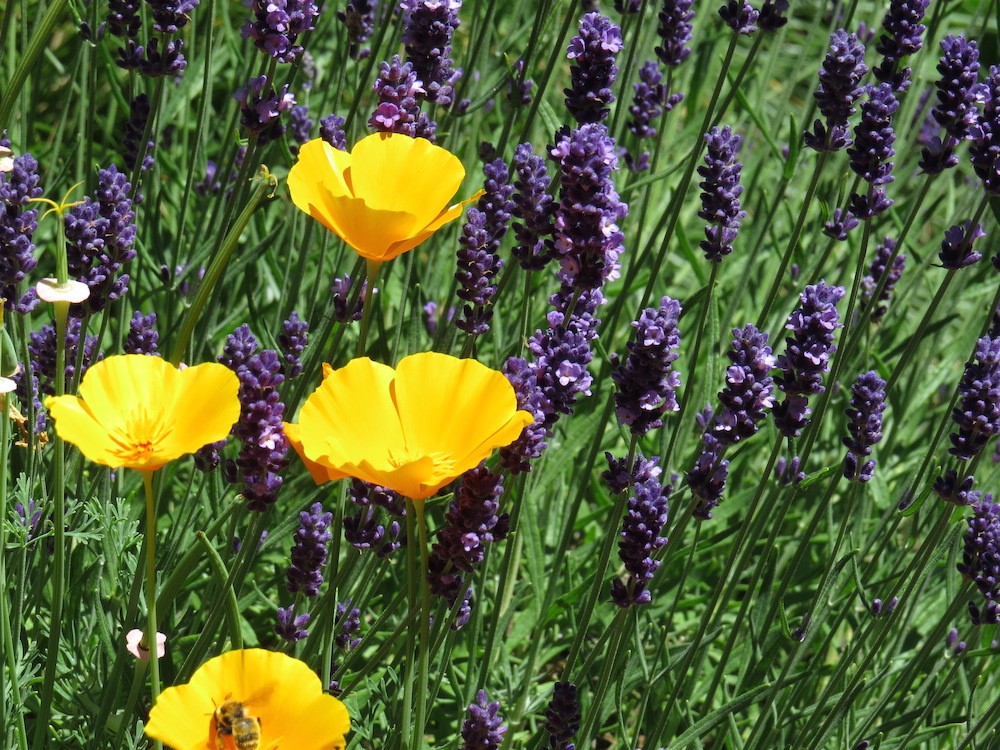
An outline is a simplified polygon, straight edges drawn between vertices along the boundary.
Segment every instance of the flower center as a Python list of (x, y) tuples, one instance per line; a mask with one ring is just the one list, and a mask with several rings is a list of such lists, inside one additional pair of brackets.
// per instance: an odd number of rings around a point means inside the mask
[(144, 407), (129, 415), (124, 424), (114, 427), (108, 434), (118, 447), (113, 453), (129, 465), (146, 463), (172, 431), (172, 426), (163, 423), (160, 414), (152, 414)]

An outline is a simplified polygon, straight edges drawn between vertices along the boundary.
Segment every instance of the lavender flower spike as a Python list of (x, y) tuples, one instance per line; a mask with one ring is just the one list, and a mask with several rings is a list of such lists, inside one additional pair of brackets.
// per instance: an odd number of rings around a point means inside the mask
[(811, 131), (804, 132), (805, 146), (820, 151), (835, 151), (843, 149), (851, 143), (848, 127), (849, 119), (855, 112), (854, 104), (861, 95), (860, 82), (868, 70), (864, 62), (865, 47), (854, 33), (849, 34), (842, 28), (833, 33), (830, 39), (830, 48), (819, 72), (819, 85), (814, 94), (819, 111), (825, 119), (825, 124), (817, 119)]
[(892, 125), (892, 117), (900, 105), (890, 85), (885, 83), (868, 88), (869, 99), (861, 105), (861, 119), (855, 130), (855, 143), (848, 151), (851, 169), (871, 186), (870, 195), (851, 195), (851, 212), (861, 220), (870, 219), (882, 213), (892, 205), (881, 186), (893, 181), (892, 175), (895, 134)]
[[(888, 268), (889, 260), (896, 247), (896, 241), (887, 235), (881, 244), (876, 247), (875, 256), (866, 274), (861, 281), (861, 288), (862, 292), (859, 302), (862, 311), (872, 304), (876, 305), (870, 316), (870, 322), (876, 322), (882, 318), (887, 311), (887, 304), (896, 285), (905, 269), (906, 255), (901, 253), (896, 255), (892, 262), (892, 268)], [(877, 301), (873, 301), (873, 296), (884, 274), (888, 276)]]
[(976, 584), (985, 599), (985, 605), (982, 609), (970, 601), (969, 608), (972, 621), (975, 625), (1000, 623), (1000, 505), (994, 503), (991, 493), (985, 493), (980, 501), (974, 504), (972, 517), (968, 519), (968, 530), (963, 537), (965, 544), (962, 561), (957, 567), (962, 575)]
[(670, 67), (675, 67), (679, 65), (689, 56), (691, 51), (688, 45), (692, 36), (692, 21), (694, 17), (693, 0), (663, 0), (658, 20), (657, 34), (661, 43), (654, 50), (659, 59), (666, 65)]
[(295, 616), (295, 606), (291, 605), (287, 608), (278, 608), (276, 615), (277, 622), (274, 627), (275, 634), (289, 643), (294, 643), (307, 637), (310, 633), (306, 628), (310, 621), (311, 617), (309, 613), (303, 613)]
[(512, 227), (516, 241), (512, 254), (524, 270), (541, 270), (551, 257), (554, 207), (554, 201), (547, 191), (550, 179), (543, 159), (533, 153), (530, 143), (522, 143), (516, 147), (513, 165), (518, 177), (514, 182), (515, 192), (512, 198), (513, 205), (511, 212), (516, 221)]
[(545, 711), (546, 722), (545, 726), (549, 736), (549, 741), (547, 746), (549, 750), (574, 750), (576, 745), (571, 742), (579, 728), (582, 717), (576, 687), (573, 683), (563, 682), (556, 682), (553, 687), (552, 696)]
[(859, 376), (852, 388), (851, 404), (847, 410), (849, 437), (845, 437), (843, 441), (848, 450), (843, 463), (843, 473), (845, 478), (863, 483), (870, 481), (876, 464), (875, 460), (862, 461), (871, 454), (873, 445), (882, 439), (882, 413), (886, 407), (885, 381), (873, 371), (869, 371)]
[[(662, 75), (656, 63), (650, 59), (642, 65), (639, 71), (639, 82), (633, 84), (634, 95), (632, 104), (629, 109), (631, 117), (627, 127), (640, 141), (656, 137), (657, 131), (653, 124), (665, 110), (670, 111), (683, 97), (679, 94), (672, 95), (668, 99), (666, 86), (662, 82)], [(638, 172), (647, 169), (649, 164), (649, 153), (644, 151), (637, 158), (627, 153), (625, 161), (632, 171)]]
[(364, 59), (371, 53), (371, 49), (360, 47), (373, 35), (375, 16), (378, 4), (377, 0), (348, 0), (345, 9), (336, 13), (338, 20), (347, 27), (349, 44), (349, 55), (356, 60)]
[(297, 42), (299, 36), (312, 29), (320, 11), (312, 0), (250, 0), (249, 5), (252, 16), (242, 27), (242, 38), (251, 38), (257, 48), (280, 63), (292, 63), (302, 55), (303, 49)]
[(1000, 433), (1000, 338), (985, 336), (978, 340), (973, 359), (966, 363), (964, 372), (959, 384), (960, 401), (951, 414), (959, 430), (949, 436), (952, 444), (948, 452), (964, 461), (972, 460), (983, 450), (990, 439)]
[(282, 352), (283, 366), (283, 373), (288, 380), (296, 377), (302, 372), (302, 361), (301, 357), (308, 340), (308, 323), (300, 318), (294, 310), (282, 325), (283, 330), (277, 337), (278, 344)]
[(453, 60), (449, 57), (452, 53), (451, 41), (454, 31), (459, 25), (458, 13), (462, 5), (461, 0), (402, 0), (400, 7), (403, 13), (403, 40), (408, 61), (412, 63), (417, 78), (424, 83), (426, 101), (446, 106), (451, 105), (454, 94), (454, 85), (461, 74), (461, 70), (455, 70)]
[(508, 729), (503, 723), (504, 719), (500, 714), (500, 702), (490, 702), (487, 693), (483, 690), (478, 690), (476, 702), (468, 707), (468, 718), (463, 723), (461, 731), (463, 742), (462, 746), (463, 750), (498, 750)]
[(739, 198), (743, 191), (740, 179), (742, 164), (736, 159), (743, 137), (735, 133), (727, 126), (723, 128), (716, 127), (704, 136), (708, 146), (704, 166), (698, 167), (698, 173), (704, 179), (699, 183), (702, 190), (702, 208), (698, 215), (710, 224), (705, 230), (706, 239), (699, 244), (710, 262), (718, 263), (732, 251), (732, 243), (736, 238), (741, 221), (747, 214), (740, 209)]
[(617, 605), (622, 608), (650, 603), (653, 598), (647, 586), (660, 563), (651, 556), (667, 543), (667, 539), (659, 535), (668, 520), (668, 500), (672, 487), (663, 485), (659, 478), (662, 471), (658, 464), (658, 457), (646, 460), (641, 454), (637, 454), (632, 479), (633, 494), (629, 499), (619, 541), (619, 556), (628, 574), (626, 581), (616, 578), (612, 584), (611, 599)]
[(983, 183), (984, 190), (991, 196), (1000, 195), (1000, 66), (991, 66), (986, 83), (985, 104), (977, 125), (973, 130), (973, 141), (970, 147), (970, 157), (973, 167)]
[(256, 136), (261, 144), (268, 143), (280, 137), (285, 132), (285, 127), (280, 121), (281, 114), (295, 105), (295, 99), (288, 89), (287, 83), (277, 92), (264, 75), (250, 78), (245, 86), (240, 88), (234, 96), (241, 106), (241, 123), (251, 134)]
[(973, 227), (970, 219), (960, 225), (955, 225), (946, 230), (939, 254), (939, 258), (943, 267), (950, 270), (957, 270), (976, 263), (981, 259), (982, 255), (974, 250), (972, 246), (975, 240), (987, 235), (978, 223)]
[(662, 417), (665, 412), (679, 410), (675, 390), (680, 387), (680, 374), (671, 370), (672, 363), (679, 357), (677, 350), (680, 344), (678, 322), (681, 312), (680, 303), (668, 297), (662, 297), (659, 308), (646, 308), (632, 324), (636, 336), (627, 343), (628, 354), (623, 362), (616, 355), (612, 355), (612, 375), (618, 391), (615, 395), (616, 411), (619, 423), (628, 427), (634, 435), (640, 436), (663, 425)]
[(317, 502), (307, 511), (303, 511), (299, 514), (300, 524), (294, 535), (295, 543), (291, 551), (291, 564), (286, 572), (287, 586), (291, 593), (301, 593), (307, 596), (316, 596), (323, 581), (323, 571), (327, 558), (327, 545), (332, 539), (332, 533), (328, 530), (333, 517), (331, 512), (324, 512), (322, 505)]
[(133, 313), (130, 323), (130, 327), (126, 342), (123, 347), (123, 351), (128, 354), (143, 354), (153, 356), (159, 356), (157, 352), (158, 344), (158, 333), (156, 329), (156, 313), (151, 313), (145, 316), (138, 310)]
[(14, 158), (12, 171), (0, 174), (0, 294), (5, 300), (5, 310), (27, 313), (38, 303), (33, 291), (21, 295), (20, 291), (24, 281), (37, 265), (32, 238), (37, 227), (38, 210), (28, 207), (30, 200), (41, 196), (42, 190), (39, 185), (38, 164), (31, 154), (24, 154)]
[(919, 51), (922, 46), (922, 37), (925, 27), (921, 24), (930, 0), (891, 0), (889, 9), (882, 22), (883, 32), (876, 46), (876, 50), (884, 56), (884, 61), (873, 70), (876, 80), (885, 83), (891, 83), (893, 90), (898, 91), (905, 89), (909, 84), (909, 68), (899, 70), (899, 64), (902, 59)]
[(744, 0), (729, 0), (718, 11), (719, 15), (727, 25), (736, 33), (748, 36), (757, 31), (757, 23), (760, 13)]
[(952, 139), (959, 141), (967, 139), (977, 120), (976, 98), (981, 92), (982, 87), (978, 82), (978, 72), (980, 68), (978, 46), (974, 40), (967, 41), (962, 35), (954, 36), (948, 35), (941, 42), (942, 56), (936, 68), (941, 76), (937, 83), (937, 102), (932, 111), (933, 117)]
[(834, 332), (842, 326), (835, 306), (845, 294), (845, 288), (822, 283), (807, 286), (800, 296), (801, 306), (791, 314), (785, 327), (792, 334), (786, 338), (786, 353), (778, 357), (776, 363), (781, 372), (774, 380), (787, 397), (774, 407), (775, 422), (781, 434), (789, 438), (798, 437), (807, 424), (811, 411), (808, 407), (808, 396), (823, 393), (822, 376), (830, 367), (830, 358), (835, 351)]
[(608, 106), (616, 99), (611, 90), (618, 72), (614, 57), (622, 49), (623, 43), (619, 27), (606, 17), (597, 12), (590, 12), (581, 19), (578, 35), (571, 40), (566, 55), (574, 63), (571, 67), (571, 86), (564, 90), (567, 109), (578, 124), (602, 122), (609, 114)]
[(420, 111), (419, 99), (426, 94), (423, 84), (418, 77), (411, 62), (404, 62), (395, 54), (390, 62), (381, 61), (379, 75), (373, 87), (379, 102), (367, 124), (377, 132), (387, 132), (400, 133), (413, 137), (421, 136), (431, 139), (435, 128)]

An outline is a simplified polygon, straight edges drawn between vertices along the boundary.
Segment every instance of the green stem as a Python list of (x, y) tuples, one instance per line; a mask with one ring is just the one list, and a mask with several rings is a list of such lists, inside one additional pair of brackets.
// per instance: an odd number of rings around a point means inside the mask
[[(149, 655), (150, 676), (151, 706), (156, 704), (159, 697), (160, 689), (157, 640), (155, 540), (156, 520), (153, 480), (154, 471), (141, 471), (145, 493), (146, 517), (146, 580), (147, 624), (140, 647), (145, 649)], [(157, 739), (152, 746), (158, 750), (163, 746)]]
[(408, 509), (415, 514), (418, 529), (420, 590), (420, 625), (419, 632), (416, 707), (411, 744), (412, 750), (420, 750), (424, 745), (424, 732), (429, 669), (430, 622), (430, 591), (428, 577), (429, 568), (428, 537), (423, 500), (410, 500)]
[(366, 275), (367, 287), (364, 295), (362, 316), (355, 357), (364, 357), (368, 334), (375, 302), (374, 288), (381, 266), (381, 262), (368, 259), (366, 263)]

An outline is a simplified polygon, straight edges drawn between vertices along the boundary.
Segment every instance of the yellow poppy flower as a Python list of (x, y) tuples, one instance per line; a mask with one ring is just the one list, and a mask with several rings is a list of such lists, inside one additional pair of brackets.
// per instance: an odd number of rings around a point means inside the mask
[(257, 734), (257, 750), (342, 750), (345, 746), (345, 735), (350, 729), (350, 720), (344, 703), (323, 691), (320, 679), (306, 664), (285, 654), (259, 649), (246, 649), (229, 652), (209, 660), (196, 670), (189, 683), (164, 689), (151, 711), (144, 731), (148, 737), (161, 741), (175, 750), (234, 750), (237, 736)]
[(337, 150), (321, 139), (312, 140), (300, 147), (297, 163), (290, 170), (287, 181), (294, 204), (330, 229), (367, 260), (380, 263), (391, 259), (417, 246), (441, 227), (459, 217), (465, 204), (477, 199), (483, 191), (454, 205), (448, 206), (465, 177), (465, 171), (457, 156), (427, 140), (399, 134), (377, 133), (360, 140), (350, 152)]
[(497, 448), (511, 444), (533, 419), (529, 412), (517, 410), (515, 391), (504, 375), (472, 359), (461, 359), (430, 351), (405, 357), (395, 369), (366, 358), (354, 359), (344, 367), (330, 373), (302, 406), (298, 424), (285, 424), (286, 435), (318, 483), (350, 476), (393, 489), (405, 497), (422, 501), (488, 457)]
[(120, 355), (109, 357), (90, 366), (80, 383), (78, 396), (47, 397), (45, 404), (55, 422), (57, 432), (62, 439), (77, 446), (86, 457), (97, 463), (114, 468), (124, 467), (150, 473), (175, 459), (225, 437), (240, 416), (239, 382), (235, 374), (220, 363), (206, 363), (181, 370), (158, 357), (142, 355)]

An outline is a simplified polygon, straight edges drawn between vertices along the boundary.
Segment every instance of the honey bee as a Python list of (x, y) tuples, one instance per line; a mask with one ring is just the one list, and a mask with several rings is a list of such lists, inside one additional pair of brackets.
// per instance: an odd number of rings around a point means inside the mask
[(258, 750), (260, 740), (261, 722), (259, 718), (250, 714), (242, 702), (228, 700), (216, 708), (213, 717), (213, 728), (218, 750)]

